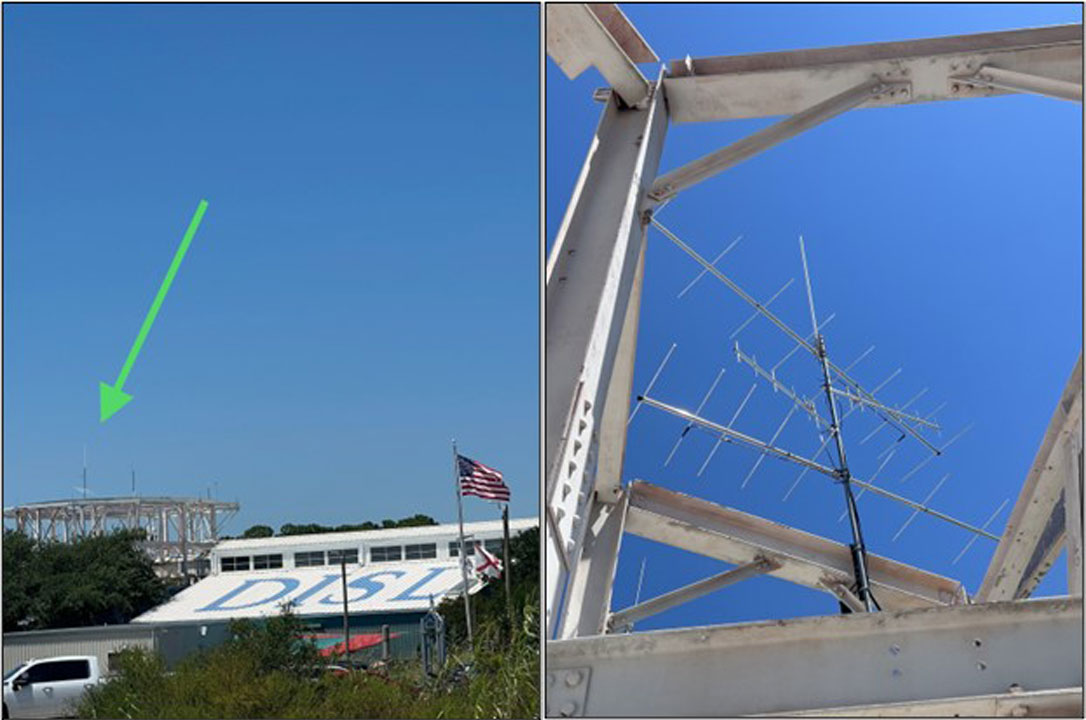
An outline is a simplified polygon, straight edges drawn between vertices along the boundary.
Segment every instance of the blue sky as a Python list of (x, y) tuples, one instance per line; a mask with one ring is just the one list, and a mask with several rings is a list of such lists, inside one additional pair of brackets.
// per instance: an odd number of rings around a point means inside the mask
[[(91, 489), (100, 496), (128, 494), (134, 464), (141, 495), (197, 495), (217, 481), (217, 497), (240, 501), (242, 509), (227, 533), (258, 523), (315, 522), (334, 524), (426, 513), (446, 522), (456, 519), (450, 440), (456, 436), (464, 453), (504, 471), (513, 490), (512, 515), (536, 516), (538, 501), (538, 11), (537, 6), (301, 5), (20, 5), (4, 7), (4, 505), (70, 497), (79, 481), (83, 444), (88, 446)], [(104, 425), (98, 423), (98, 381), (114, 381), (194, 210), (203, 197), (210, 207), (126, 385), (135, 400)], [(468, 498), (467, 519), (497, 518), (495, 505)]]
[[(879, 476), (879, 485), (921, 501), (947, 472), (951, 475), (930, 504), (979, 526), (1007, 499), (1011, 501), (992, 526), (1000, 533), (1082, 345), (1082, 105), (1036, 97), (1009, 97), (848, 113), (685, 192), (660, 213), (660, 221), (710, 260), (740, 234), (745, 237), (719, 264), (724, 272), (763, 301), (791, 278), (796, 278), (772, 308), (803, 335), (810, 331), (796, 236), (805, 235), (819, 319), (837, 313), (825, 330), (830, 356), (844, 366), (873, 344), (876, 349), (855, 367), (855, 376), (872, 388), (901, 366), (902, 371), (879, 396), (900, 404), (928, 388), (915, 406), (926, 414), (941, 403), (944, 442), (971, 422), (976, 425), (941, 457), (902, 483), (900, 479), (925, 457), (917, 443), (904, 444)], [(1082, 22), (1078, 5), (709, 5), (621, 6), (662, 60), (883, 41)], [(693, 410), (722, 366), (726, 372), (702, 415), (726, 424), (756, 378), (736, 361), (729, 336), (752, 311), (718, 281), (707, 277), (679, 300), (676, 295), (701, 269), (654, 230), (649, 236), (634, 388), (642, 390), (673, 342), (679, 345), (651, 394), (663, 401)], [(848, 543), (841, 491), (823, 477), (808, 474), (787, 502), (781, 502), (799, 469), (767, 458), (744, 490), (739, 487), (758, 456), (745, 448), (723, 445), (701, 478), (696, 475), (715, 440), (705, 434), (691, 432), (668, 467), (662, 466), (683, 425), (681, 420), (645, 406), (631, 425), (623, 479), (640, 478)], [(970, 537), (966, 532), (921, 515), (895, 543), (891, 541), (910, 510), (869, 494), (859, 504), (868, 550), (960, 580), (975, 593), (996, 543), (981, 538), (958, 564), (951, 562)], [(600, 113), (590, 93), (606, 83), (593, 68), (572, 82), (547, 60), (547, 244), (552, 244)], [(642, 629), (837, 612), (829, 596), (764, 577), (748, 581), (641, 622)], [(723, 563), (626, 536), (612, 602), (617, 609), (633, 603), (641, 561), (647, 562), (642, 600), (723, 570)], [(773, 123), (773, 119), (671, 126), (660, 168), (665, 172)], [(878, 455), (897, 438), (887, 429), (860, 444), (878, 422), (869, 412), (854, 414), (843, 430), (853, 474), (868, 478), (878, 467)], [(788, 401), (761, 382), (735, 427), (768, 440), (788, 410)], [(737, 335), (742, 350), (770, 367), (792, 347), (785, 337), (761, 318)], [(820, 379), (817, 363), (797, 353), (777, 373), (803, 394), (814, 394)], [(819, 444), (809, 420), (793, 417), (776, 444), (810, 457)], [(1037, 594), (1066, 593), (1066, 571), (1062, 555)]]

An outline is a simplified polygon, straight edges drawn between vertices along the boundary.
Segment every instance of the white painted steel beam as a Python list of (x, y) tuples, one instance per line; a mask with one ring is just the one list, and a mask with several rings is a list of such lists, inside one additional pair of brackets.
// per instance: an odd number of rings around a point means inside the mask
[(571, 4), (551, 4), (546, 6), (546, 46), (548, 54), (570, 79), (574, 79), (590, 65), (595, 66), (628, 106), (636, 106), (645, 101), (650, 93), (650, 83), (638, 69), (635, 62), (655, 62), (657, 58), (632, 25), (614, 4)]
[(661, 176), (654, 183), (651, 195), (654, 199), (661, 201), (672, 197), (687, 188), (724, 171), (778, 144), (837, 116), (844, 112), (865, 102), (870, 98), (881, 94), (908, 95), (908, 83), (887, 83), (875, 78), (869, 77), (856, 85), (822, 100), (784, 120)]
[(988, 86), (1012, 92), (1032, 93), (1072, 101), (1082, 102), (1082, 83), (1071, 82), (1003, 69), (986, 65), (980, 68), (976, 74), (962, 79), (966, 82), (976, 85)]
[(665, 87), (673, 122), (680, 123), (791, 115), (875, 76), (887, 81), (910, 81), (912, 93), (871, 99), (858, 107), (864, 108), (999, 95), (1002, 89), (972, 87), (954, 78), (988, 66), (1071, 84), (1082, 84), (1082, 24), (904, 41), (673, 61)]
[(602, 634), (610, 609), (614, 576), (625, 525), (628, 496), (624, 496), (617, 502), (611, 503), (597, 502), (593, 503), (588, 525), (578, 558), (569, 578), (565, 611), (560, 620), (559, 638), (568, 638)]
[(1007, 692), (976, 696), (849, 707), (826, 708), (810, 711), (796, 711), (790, 714), (797, 717), (916, 717), (924, 718), (949, 717), (1081, 717), (1083, 713), (1083, 686), (1059, 689), (1030, 691), (1019, 689)]
[(764, 574), (778, 567), (778, 562), (765, 558), (758, 558), (754, 561), (687, 585), (611, 614), (607, 621), (608, 629), (613, 630), (628, 627), (641, 620), (752, 577)]
[[(1075, 455), (1082, 448), (1083, 377), (1082, 356), (1080, 355), (1059, 400), (1001, 539), (996, 549), (975, 599), (980, 602), (1006, 600), (1028, 596), (1064, 546), (1068, 514), (1064, 494), (1070, 478), (1079, 475), (1081, 466)], [(1081, 569), (1081, 549), (1077, 554)]]
[(1073, 433), (1069, 439), (1069, 452), (1065, 452), (1064, 459), (1068, 466), (1065, 471), (1067, 483), (1064, 490), (1065, 524), (1065, 545), (1067, 553), (1068, 573), (1068, 593), (1073, 596), (1083, 596), (1083, 493), (1084, 471), (1083, 442), (1082, 432)]
[(787, 714), (818, 709), (847, 708), (1006, 694), (1016, 686), (1027, 692), (1076, 688), (1083, 682), (1082, 598), (1048, 598), (1040, 600), (924, 608), (897, 612), (863, 613), (599, 636), (547, 642), (546, 715), (630, 717), (732, 717), (751, 714)]
[[(711, 502), (681, 494), (641, 481), (631, 483), (626, 532), (733, 564), (747, 564), (762, 556), (779, 563), (779, 567), (769, 572), (770, 576), (836, 595), (833, 584), (853, 585), (853, 572), (850, 552), (847, 545)], [(967, 598), (960, 582), (873, 554), (868, 554), (868, 569), (874, 594), (884, 611), (967, 603)]]
[(645, 238), (643, 218), (648, 190), (655, 177), (668, 121), (662, 95), (656, 91), (644, 109), (623, 107), (613, 98), (606, 105), (547, 264), (545, 359), (546, 374), (545, 457), (547, 478), (545, 496), (549, 538), (546, 547), (546, 601), (548, 635), (556, 631), (555, 615), (569, 576), (579, 563), (581, 542), (597, 496), (597, 485), (607, 489), (599, 493), (607, 502), (614, 502), (619, 482), (633, 360), (639, 292), (638, 278)]

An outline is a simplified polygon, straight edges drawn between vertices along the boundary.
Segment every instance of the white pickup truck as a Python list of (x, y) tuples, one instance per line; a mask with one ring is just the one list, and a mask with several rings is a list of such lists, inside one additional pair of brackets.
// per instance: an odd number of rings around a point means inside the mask
[(75, 715), (75, 707), (85, 691), (102, 680), (97, 656), (64, 656), (31, 660), (16, 667), (3, 676), (3, 718), (55, 718)]

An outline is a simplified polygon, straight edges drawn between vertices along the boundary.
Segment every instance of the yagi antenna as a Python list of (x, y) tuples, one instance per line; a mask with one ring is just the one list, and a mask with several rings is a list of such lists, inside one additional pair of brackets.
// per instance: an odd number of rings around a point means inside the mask
[[(722, 367), (697, 407), (695, 414), (700, 413), (714, 391), (725, 372), (725, 368)], [(693, 423), (688, 423), (683, 429), (680, 435), (677, 439), (671, 451), (664, 462), (665, 467), (669, 464), (689, 430), (693, 428)]]
[[(797, 477), (795, 481), (782, 498), (782, 502), (786, 502), (797, 487), (799, 483), (807, 473), (807, 469), (803, 469)], [(883, 388), (901, 372), (901, 368), (898, 368), (872, 391), (877, 392)], [(814, 453), (815, 458), (827, 448), (831, 438), (827, 435)], [(842, 417), (842, 422), (848, 418), (852, 413), (859, 409), (859, 406), (854, 406)]]
[[(925, 387), (919, 392), (898, 408), (902, 411), (907, 410), (908, 408), (927, 392), (928, 388)], [(863, 445), (882, 430), (886, 425), (885, 421), (878, 424), (872, 431), (859, 442), (859, 444)], [(927, 417), (922, 419), (926, 421)]]
[(759, 365), (754, 358), (743, 353), (736, 341), (734, 348), (737, 360), (751, 367), (756, 376), (760, 376), (771, 384), (775, 392), (780, 392), (790, 399), (795, 406), (805, 411), (820, 426), (829, 427), (830, 423), (821, 417), (817, 411), (812, 401), (805, 398), (801, 398), (793, 389), (786, 386), (776, 378), (775, 373), (764, 369)]
[[(744, 408), (757, 387), (757, 382), (752, 385), (736, 410), (728, 424), (728, 427), (732, 427)], [(699, 470), (696, 476), (700, 477), (704, 471), (719, 447), (724, 440), (721, 436), (717, 441)]]
[[(676, 299), (681, 299), (708, 271), (708, 269), (702, 269), (698, 275), (692, 280), (681, 290)], [(720, 253), (716, 257), (712, 262), (713, 266), (739, 243), (743, 236), (740, 235)]]
[[(939, 423), (927, 418), (907, 411), (926, 392), (926, 388), (903, 405), (895, 407), (879, 401), (874, 395), (900, 372), (900, 367), (874, 391), (869, 391), (849, 375), (852, 367), (872, 351), (870, 347), (847, 368), (842, 369), (831, 361), (821, 329), (828, 320), (819, 324), (803, 236), (798, 237), (812, 334), (804, 338), (768, 309), (791, 283), (791, 279), (764, 303), (759, 303), (711, 263), (707, 262), (654, 217), (652, 224), (704, 268), (693, 282), (710, 273), (755, 309), (755, 313), (732, 333), (732, 339), (760, 314), (791, 338), (796, 347), (768, 371), (734, 344), (737, 360), (748, 365), (754, 373), (792, 401), (790, 408), (768, 442), (733, 429), (734, 420), (725, 427), (701, 417), (700, 412), (723, 374), (723, 369), (694, 413), (661, 402), (645, 393), (638, 397), (638, 406), (648, 404), (687, 421), (665, 464), (671, 460), (688, 431), (695, 426), (718, 435), (717, 441), (698, 474), (703, 471), (722, 442), (736, 443), (756, 449), (761, 454), (741, 484), (744, 489), (768, 454), (801, 466), (802, 471), (784, 498), (791, 494), (805, 473), (811, 470), (830, 478), (843, 489), (845, 504), (844, 517), (849, 517), (852, 541), (849, 545), (856, 593), (866, 611), (879, 609), (868, 578), (867, 555), (853, 485), (908, 506), (914, 511), (892, 538), (896, 541), (921, 512), (998, 541), (997, 536), (931, 508), (928, 503), (951, 476), (945, 474), (922, 502), (916, 502), (854, 476), (849, 466), (842, 430), (843, 422), (853, 411), (870, 409), (882, 421), (864, 443), (887, 425), (902, 434), (899, 441), (910, 435), (932, 453), (898, 482), (904, 482), (965, 433), (968, 427), (940, 448), (921, 434), (920, 429), (940, 430)], [(817, 360), (821, 370), (821, 388), (827, 415), (819, 413), (812, 400), (798, 394), (777, 377), (776, 371), (796, 350), (803, 348)], [(813, 419), (823, 439), (815, 459), (825, 450), (830, 459), (828, 464), (796, 454), (777, 445), (777, 440), (797, 410), (802, 410)], [(882, 472), (895, 453), (891, 450), (872, 478)], [(754, 391), (755, 384), (741, 404), (736, 417)], [(843, 414), (839, 404), (848, 401), (848, 412)], [(834, 453), (826, 449), (832, 443)]]
[[(940, 480), (921, 503), (926, 505), (934, 496), (950, 476), (949, 472), (943, 476)], [(915, 510), (892, 538), (890, 542), (896, 542), (897, 540), (905, 530), (915, 519), (920, 512)]]
[[(706, 271), (721, 281), (743, 300), (753, 307), (782, 331), (816, 358), (820, 358), (819, 350), (746, 292), (733, 281), (708, 262), (653, 217), (650, 222), (678, 247), (706, 269)], [(877, 402), (871, 393), (867, 391), (844, 370), (827, 360), (827, 367), (844, 383), (853, 389), (857, 395), (867, 400)], [(876, 414), (885, 420), (892, 426), (912, 436), (934, 454), (940, 454), (939, 450), (914, 428), (887, 417), (885, 413), (876, 409)], [(814, 310), (811, 306), (812, 327), (817, 328), (817, 324), (814, 320)]]
[[(782, 459), (789, 460), (834, 479), (838, 477), (836, 470), (815, 461), (769, 444), (731, 428), (723, 426), (695, 415), (688, 411), (667, 404), (647, 396), (638, 398), (647, 405), (664, 411), (686, 420), (692, 420), (696, 425), (717, 435), (725, 442), (738, 442)], [(851, 483), (883, 497), (942, 520), (979, 535), (998, 541), (1000, 537), (989, 532), (881, 487), (873, 485), (855, 476), (851, 476)]]
[[(729, 335), (729, 339), (734, 340), (736, 336), (760, 315), (757, 311), (749, 316), (740, 326)], [(794, 282), (794, 278), (790, 279), (775, 293), (764, 303), (764, 307), (768, 307)]]
[[(998, 517), (1009, 502), (1009, 498), (1006, 498), (997, 509), (986, 521), (981, 527), (985, 529)], [(971, 547), (976, 540), (978, 536), (973, 536), (954, 559), (951, 565), (956, 565), (958, 561), (962, 558)]]
[[(677, 344), (673, 342), (662, 361), (650, 380), (643, 394), (647, 394), (651, 389), (677, 346)], [(641, 404), (637, 402), (627, 421), (627, 428), (640, 408)]]

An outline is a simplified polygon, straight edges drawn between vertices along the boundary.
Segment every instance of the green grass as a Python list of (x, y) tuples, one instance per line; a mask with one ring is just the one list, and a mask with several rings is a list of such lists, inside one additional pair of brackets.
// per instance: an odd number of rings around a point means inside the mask
[(529, 718), (539, 717), (539, 608), (537, 592), (515, 612), (516, 623), (508, 623), (503, 615), (482, 617), (476, 634), (474, 652), (461, 642), (450, 649), (448, 661), (437, 677), (424, 677), (417, 662), (396, 663), (380, 671), (356, 672), (341, 678), (327, 674), (315, 677), (312, 668), (321, 664), (312, 643), (297, 640), (301, 623), (288, 613), (259, 624), (239, 621), (233, 629), (233, 639), (210, 651), (190, 657), (169, 674), (158, 656), (137, 649), (123, 652), (117, 674), (110, 681), (88, 693), (79, 708), (79, 717), (98, 718)]

